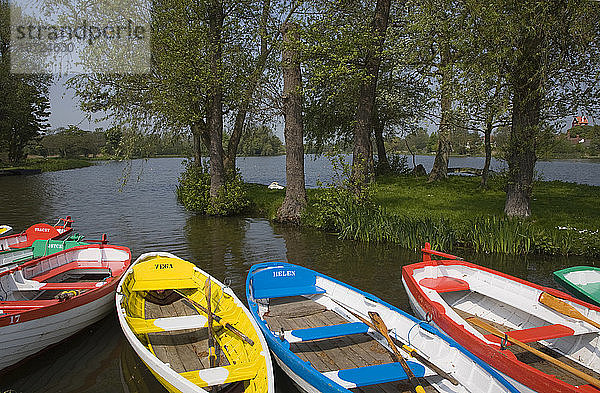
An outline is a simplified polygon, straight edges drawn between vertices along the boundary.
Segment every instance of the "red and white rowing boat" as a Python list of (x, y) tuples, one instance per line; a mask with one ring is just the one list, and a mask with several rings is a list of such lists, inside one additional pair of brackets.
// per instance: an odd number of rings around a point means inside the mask
[(39, 223), (31, 226), (21, 233), (0, 237), (0, 251), (5, 251), (9, 249), (22, 248), (31, 246), (35, 240), (39, 240), (60, 239), (65, 237), (72, 232), (72, 225), (73, 221), (69, 215), (65, 218), (59, 218), (55, 225), (51, 225), (44, 223)]
[(121, 277), (131, 263), (131, 254), (129, 248), (101, 243), (76, 247), (45, 257), (31, 261), (7, 271), (0, 273), (0, 370), (7, 368), (51, 345), (59, 342), (107, 315), (114, 307), (115, 290)]
[[(557, 290), (537, 285), (515, 277), (464, 261), (456, 256), (432, 250), (426, 242), (422, 262), (404, 266), (402, 270), (402, 279), (412, 307), (419, 317), (431, 321), (468, 350), (504, 374), (521, 392), (567, 393), (584, 393), (600, 392), (600, 328), (600, 308), (586, 303)], [(443, 259), (431, 259), (432, 254)]]

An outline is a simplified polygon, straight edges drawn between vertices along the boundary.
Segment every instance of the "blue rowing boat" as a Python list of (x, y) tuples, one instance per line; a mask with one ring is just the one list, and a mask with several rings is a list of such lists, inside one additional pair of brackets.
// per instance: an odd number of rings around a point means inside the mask
[(264, 334), (277, 363), (304, 392), (357, 392), (372, 391), (373, 387), (387, 392), (420, 391), (418, 387), (426, 387), (428, 391), (481, 393), (518, 392), (497, 372), (432, 326), (415, 318), (374, 296), (307, 268), (283, 262), (269, 262), (254, 265), (249, 272), (246, 283), (246, 293), (250, 311)]

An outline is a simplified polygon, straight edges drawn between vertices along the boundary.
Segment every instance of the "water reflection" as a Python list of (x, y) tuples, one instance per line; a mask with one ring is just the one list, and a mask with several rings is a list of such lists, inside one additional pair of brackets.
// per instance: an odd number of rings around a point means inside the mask
[(119, 362), (120, 366), (120, 379), (123, 390), (124, 393), (166, 393), (167, 391), (154, 377), (144, 363), (140, 359), (132, 348), (128, 345), (123, 345), (120, 354)]
[(123, 346), (122, 335), (114, 327), (119, 325), (115, 314), (113, 314), (73, 336), (69, 340), (49, 349), (25, 363), (25, 366), (16, 368), (2, 375), (0, 386), (0, 391), (11, 389), (17, 392), (59, 392), (63, 393), (90, 392), (120, 392), (118, 360)]
[(244, 239), (246, 228), (251, 224), (244, 218), (228, 218), (192, 216), (186, 220), (184, 231), (188, 246), (189, 254), (189, 260), (221, 281), (231, 286), (237, 294), (243, 293), (246, 268), (244, 264)]

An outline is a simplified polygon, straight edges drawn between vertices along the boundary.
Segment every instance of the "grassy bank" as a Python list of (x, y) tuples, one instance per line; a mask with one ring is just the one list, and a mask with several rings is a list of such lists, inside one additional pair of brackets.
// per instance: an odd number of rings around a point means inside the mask
[[(374, 185), (370, 201), (363, 203), (355, 203), (352, 197), (342, 191), (330, 189), (309, 190), (309, 205), (303, 221), (305, 225), (336, 233), (343, 238), (367, 241), (381, 241), (392, 242), (408, 248), (419, 248), (426, 241), (430, 241), (432, 246), (448, 251), (457, 248), (469, 248), (482, 252), (517, 254), (527, 253), (600, 255), (600, 187), (587, 186), (561, 182), (536, 182), (531, 203), (532, 217), (524, 221), (507, 219), (502, 214), (505, 200), (504, 185), (499, 178), (493, 180), (489, 190), (479, 189), (479, 178), (454, 176), (440, 183), (428, 184), (425, 178), (403, 177), (380, 177)], [(249, 195), (255, 213), (272, 219), (283, 199), (284, 191), (268, 190), (265, 186), (249, 185)]]
[(6, 167), (0, 168), (5, 170), (14, 169), (38, 169), (44, 172), (58, 171), (63, 170), (87, 167), (93, 165), (90, 161), (76, 158), (29, 158), (22, 166), (12, 167)]

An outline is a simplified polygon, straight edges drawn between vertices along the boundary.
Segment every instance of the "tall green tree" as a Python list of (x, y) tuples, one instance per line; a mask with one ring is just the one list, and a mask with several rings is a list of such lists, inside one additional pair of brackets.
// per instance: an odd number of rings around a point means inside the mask
[(44, 130), (48, 127), (47, 120), (49, 116), (49, 86), (52, 78), (48, 75), (16, 74), (11, 72), (10, 47), (10, 7), (8, 1), (0, 0), (0, 149), (8, 150), (8, 158), (11, 163), (16, 164), (24, 158), (24, 148)]
[(423, 77), (428, 78), (430, 88), (434, 91), (439, 108), (436, 118), (439, 125), (437, 133), (438, 137), (438, 143), (434, 164), (429, 176), (429, 181), (436, 181), (447, 177), (448, 160), (451, 149), (451, 136), (455, 121), (453, 114), (454, 103), (456, 99), (454, 90), (457, 86), (456, 65), (460, 58), (472, 50), (471, 41), (472, 36), (470, 22), (462, 1), (450, 0), (409, 0), (407, 2), (406, 33), (399, 49), (407, 53), (408, 62), (418, 69)]
[(598, 96), (600, 61), (600, 28), (597, 22), (600, 18), (600, 3), (591, 1), (547, 1), (535, 0), (515, 1), (497, 0), (485, 5), (469, 0), (467, 6), (477, 23), (477, 33), (487, 44), (481, 48), (481, 56), (494, 58), (505, 70), (510, 90), (512, 110), (509, 147), (507, 154), (509, 178), (504, 212), (509, 216), (527, 217), (531, 215), (530, 200), (533, 184), (533, 174), (537, 157), (536, 153), (546, 124), (556, 118), (567, 115), (579, 106), (598, 107), (592, 100)]
[(387, 30), (390, 12), (391, 0), (377, 0), (371, 26), (371, 33), (374, 38), (372, 43), (367, 46), (364, 62), (366, 77), (361, 83), (359, 89), (358, 105), (356, 111), (356, 120), (354, 130), (354, 136), (352, 177), (356, 183), (364, 183), (369, 181), (373, 173), (371, 134), (374, 127), (376, 93), (383, 48)]
[[(192, 132), (196, 161), (201, 159), (201, 145), (205, 146), (210, 156), (212, 181), (211, 194), (214, 198), (223, 184), (226, 171), (234, 168), (239, 144), (250, 112), (257, 111), (257, 93), (268, 79), (274, 79), (278, 74), (271, 72), (279, 62), (275, 60), (280, 46), (280, 26), (298, 7), (298, 2), (273, 2), (265, 0), (155, 0), (151, 9), (152, 43), (153, 62), (151, 72), (145, 75), (106, 75), (98, 74), (81, 76), (71, 81), (83, 103), (83, 108), (90, 111), (104, 110), (123, 124), (130, 124), (142, 128), (140, 123), (147, 123), (145, 128), (172, 129), (177, 132)], [(227, 146), (223, 145), (222, 139), (228, 140)]]

